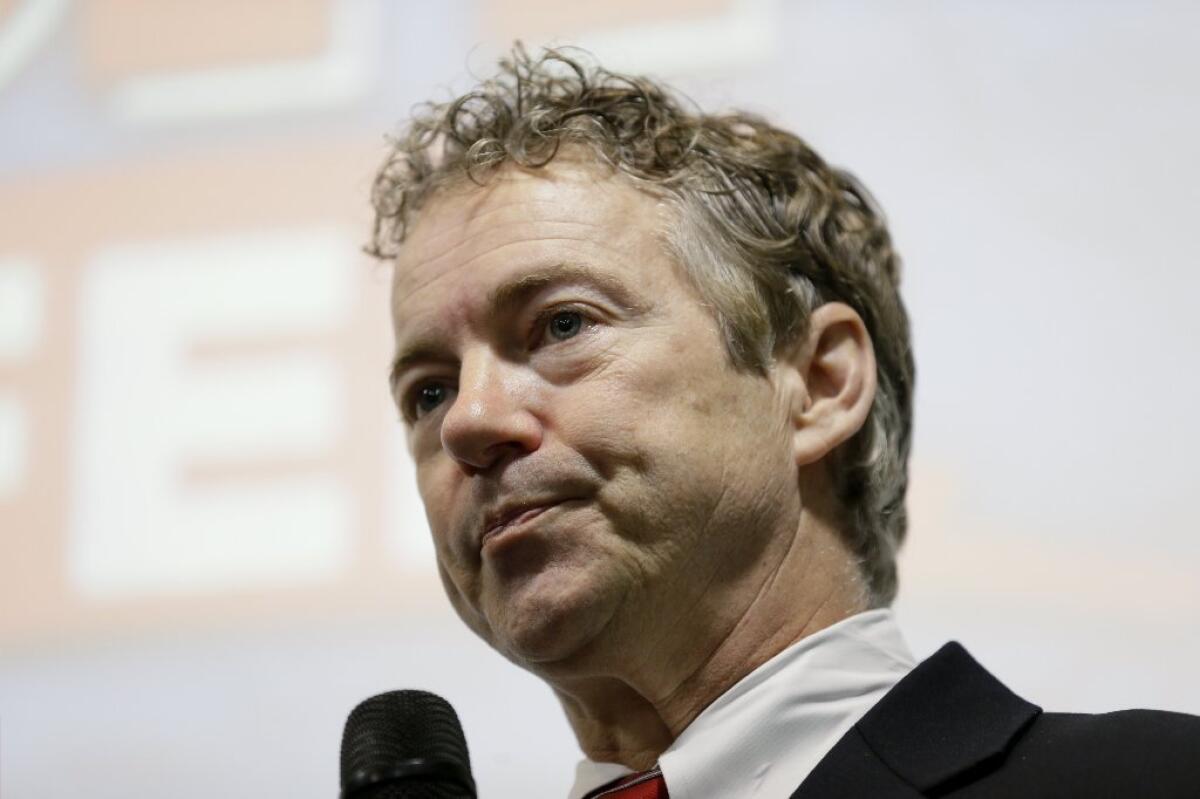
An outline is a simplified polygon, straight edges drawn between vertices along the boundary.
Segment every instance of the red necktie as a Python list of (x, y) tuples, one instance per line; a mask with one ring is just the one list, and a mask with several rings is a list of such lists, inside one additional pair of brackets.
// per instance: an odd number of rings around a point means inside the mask
[(659, 768), (655, 768), (649, 771), (629, 775), (605, 786), (592, 793), (588, 794), (587, 799), (669, 799), (665, 782)]

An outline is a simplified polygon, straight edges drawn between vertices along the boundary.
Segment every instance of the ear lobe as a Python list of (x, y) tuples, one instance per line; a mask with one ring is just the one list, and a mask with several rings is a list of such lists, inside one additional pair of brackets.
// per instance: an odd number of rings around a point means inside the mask
[(811, 315), (807, 338), (793, 353), (791, 367), (802, 383), (802, 390), (792, 392), (793, 454), (798, 467), (816, 463), (862, 428), (872, 407), (877, 386), (876, 363), (871, 339), (861, 318), (850, 306), (838, 302), (821, 305)]

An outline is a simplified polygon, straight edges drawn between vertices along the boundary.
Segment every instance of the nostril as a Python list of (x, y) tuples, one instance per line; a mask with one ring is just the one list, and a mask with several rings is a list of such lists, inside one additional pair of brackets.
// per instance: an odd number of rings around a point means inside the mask
[(462, 402), (462, 398), (447, 410), (442, 425), (442, 444), (446, 452), (462, 465), (474, 470), (486, 470), (500, 461), (536, 450), (540, 446), (542, 438), (541, 424), (533, 414), (519, 404), (505, 403)]
[(498, 462), (537, 449), (542, 441), (541, 423), (530, 408), (528, 392), (514, 390), (513, 366), (485, 348), (464, 356), (461, 363), (456, 394), (445, 408), (441, 429), (442, 444), (445, 451), (466, 468), (477, 471), (489, 469)]

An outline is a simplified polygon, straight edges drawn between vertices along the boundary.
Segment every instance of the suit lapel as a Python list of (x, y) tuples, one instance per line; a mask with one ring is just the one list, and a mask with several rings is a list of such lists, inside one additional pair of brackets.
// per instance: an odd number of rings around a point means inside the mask
[(939, 789), (943, 792), (976, 779), (994, 768), (1041, 710), (1017, 696), (986, 671), (958, 643), (949, 643), (907, 675), (833, 748), (793, 795), (792, 799), (862, 796), (911, 799)]
[(791, 799), (861, 799), (866, 796), (872, 799), (921, 799), (921, 795), (880, 760), (855, 727), (847, 732), (792, 795)]

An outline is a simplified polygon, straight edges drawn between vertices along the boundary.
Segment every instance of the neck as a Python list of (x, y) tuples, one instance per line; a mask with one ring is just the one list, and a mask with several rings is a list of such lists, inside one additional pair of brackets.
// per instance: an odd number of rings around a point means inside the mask
[(752, 575), (751, 582), (712, 592), (712, 605), (689, 609), (687, 626), (678, 635), (655, 638), (653, 655), (632, 669), (616, 668), (583, 676), (545, 675), (555, 689), (585, 755), (594, 761), (619, 763), (637, 771), (649, 769), (701, 711), (749, 673), (797, 641), (867, 608), (861, 576), (835, 530), (809, 516), (771, 568)]

